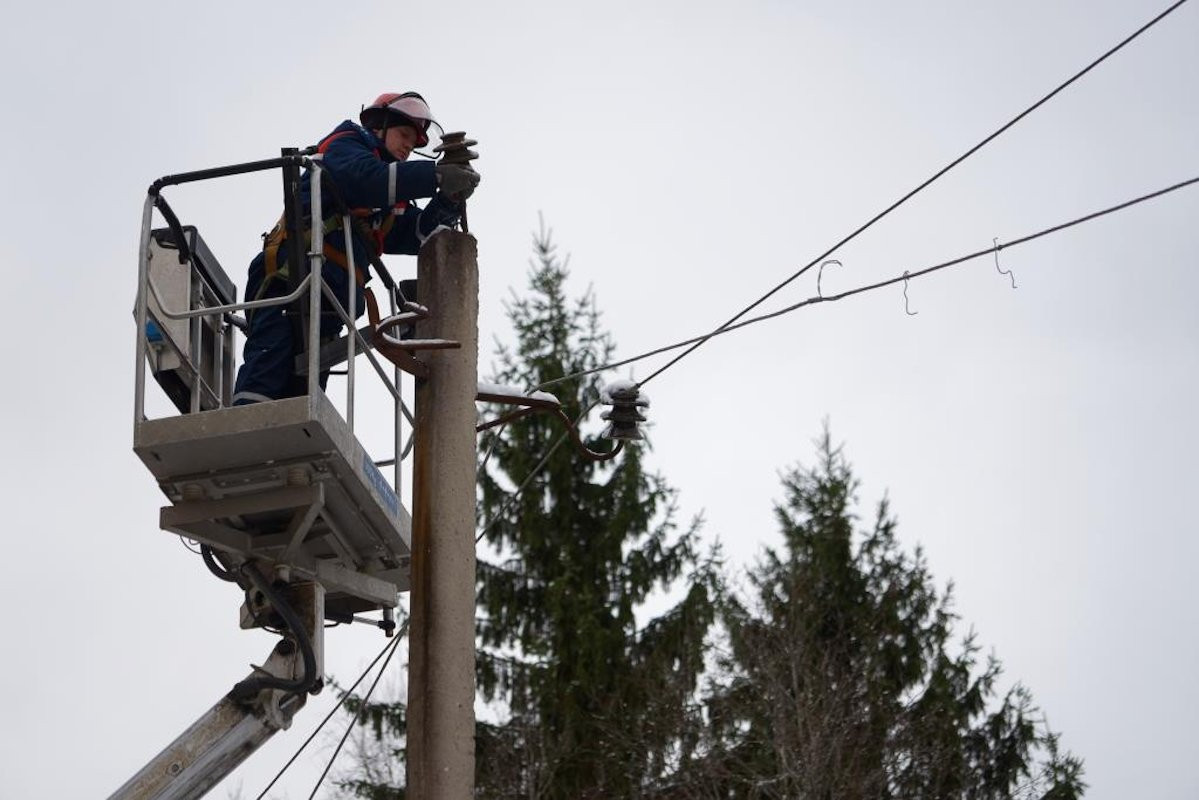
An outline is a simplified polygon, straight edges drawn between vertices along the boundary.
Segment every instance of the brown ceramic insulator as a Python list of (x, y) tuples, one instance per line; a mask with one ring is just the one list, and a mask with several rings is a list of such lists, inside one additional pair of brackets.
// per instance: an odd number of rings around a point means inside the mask
[(446, 164), (464, 164), (478, 158), (478, 153), (469, 149), (470, 147), (478, 144), (477, 140), (467, 139), (464, 131), (444, 133), (441, 144), (434, 148), (434, 152), (441, 154), (440, 161)]

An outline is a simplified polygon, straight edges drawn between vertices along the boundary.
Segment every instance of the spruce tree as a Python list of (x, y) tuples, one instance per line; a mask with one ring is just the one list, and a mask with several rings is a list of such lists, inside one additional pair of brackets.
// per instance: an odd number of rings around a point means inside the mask
[(1000, 664), (993, 656), (981, 664), (972, 634), (956, 647), (951, 587), (939, 593), (919, 549), (910, 557), (897, 544), (895, 519), (884, 499), (868, 529), (856, 530), (856, 478), (826, 431), (815, 468), (794, 468), (783, 477), (785, 496), (775, 509), (783, 540), (781, 549), (769, 549), (749, 573), (747, 595), (728, 594), (721, 613), (728, 638), (720, 679), (713, 681), (703, 762), (694, 764), (687, 790), (677, 796), (733, 798), (788, 798), (820, 800), (867, 798), (1077, 798), (1084, 792), (1081, 760), (1059, 751), (1057, 736), (1049, 731), (1027, 692), (1019, 684), (997, 698)]
[[(536, 413), (487, 432), (480, 439), (479, 524), (492, 559), (481, 553), (478, 563), (478, 689), (487, 709), (476, 728), (477, 797), (597, 798), (653, 796), (690, 759), (702, 722), (695, 694), (704, 665), (705, 639), (715, 615), (716, 568), (713, 555), (702, 556), (697, 549), (698, 520), (681, 527), (675, 521), (675, 494), (661, 477), (644, 469), (644, 448), (635, 442), (610, 462), (591, 461), (561, 438), (566, 429), (558, 418)], [(513, 296), (507, 305), (516, 343), (498, 347), (494, 382), (525, 388), (596, 367), (609, 359), (615, 346), (601, 323), (591, 293), (573, 301), (567, 296), (568, 271), (544, 227), (535, 237), (528, 293)], [(405, 796), (395, 777), (402, 769), (368, 771), (362, 758), (404, 759), (404, 703), (373, 703), (363, 710), (363, 723), (372, 734), (363, 740), (358, 768), (338, 784), (356, 797), (391, 800)], [(596, 434), (601, 379), (595, 375), (570, 379), (550, 387), (570, 419), (582, 419), (584, 443), (595, 452), (613, 447)], [(511, 409), (484, 409), (488, 419)], [(646, 602), (664, 609), (652, 616)]]
[[(492, 453), (487, 468), (480, 471), (480, 523), (500, 559), (479, 566), (479, 685), (486, 700), (499, 701), (504, 710), (497, 724), (481, 726), (478, 742), (479, 783), (482, 796), (568, 798), (644, 796), (687, 757), (699, 722), (692, 694), (703, 667), (705, 637), (713, 616), (714, 565), (696, 552), (697, 523), (680, 532), (675, 523), (674, 493), (660, 477), (644, 470), (642, 447), (629, 446), (614, 461), (598, 463), (581, 456), (569, 443), (552, 449), (564, 432), (561, 422), (546, 415), (527, 416), (482, 441), (482, 451)], [(527, 295), (512, 298), (508, 312), (516, 334), (514, 348), (499, 348), (497, 381), (526, 388), (593, 368), (611, 358), (613, 341), (601, 328), (591, 294), (571, 303), (565, 289), (568, 272), (544, 229), (534, 240), (536, 254)], [(586, 375), (551, 386), (570, 419), (583, 418), (599, 396), (600, 378)], [(677, 602), (658, 616), (638, 621), (638, 612), (656, 593), (673, 589)], [(612, 444), (590, 434), (583, 438), (592, 450), (608, 450)], [(546, 453), (551, 453), (540, 472), (526, 481)]]

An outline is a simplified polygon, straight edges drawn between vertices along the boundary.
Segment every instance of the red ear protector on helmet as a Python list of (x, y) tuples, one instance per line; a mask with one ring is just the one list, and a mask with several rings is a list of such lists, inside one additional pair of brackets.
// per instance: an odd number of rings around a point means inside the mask
[(384, 93), (374, 100), (370, 105), (363, 107), (360, 113), (360, 121), (363, 126), (372, 130), (385, 130), (394, 125), (410, 125), (418, 132), (417, 147), (423, 147), (429, 143), (428, 131), (431, 124), (440, 128), (424, 98), (418, 92), (405, 92), (403, 93)]

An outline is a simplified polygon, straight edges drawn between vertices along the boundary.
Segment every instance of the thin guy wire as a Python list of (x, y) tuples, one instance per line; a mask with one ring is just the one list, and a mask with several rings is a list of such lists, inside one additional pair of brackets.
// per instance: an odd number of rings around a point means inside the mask
[[(562, 433), (538, 463), (530, 472), (506, 502), (499, 512), (483, 529), (476, 538), (476, 546), (481, 540), (488, 533), (498, 520), (503, 518), (519, 498), (525, 489), (546, 465), (552, 456), (569, 435), (569, 428), (566, 432)], [(599, 403), (598, 397), (575, 419), (574, 426), (578, 426), (582, 421)]]
[(372, 661), (343, 695), (334, 707), (285, 764), (257, 797), (256, 800), (262, 800), (268, 792), (297, 759), (303, 751), (343, 705), (346, 699), (369, 673), (383, 656), (390, 647), (394, 647), (398, 641), (398, 639), (386, 643)]
[(398, 648), (399, 643), (407, 629), (408, 622), (406, 619), (392, 644), (391, 650), (363, 699), (361, 704), (353, 719), (347, 728), (329, 761), (309, 796), (308, 800), (313, 800), (316, 794), (340, 752), (345, 742), (360, 718), (362, 712), (382, 677), (386, 672), (387, 667), (392, 657)]
[(969, 157), (1061, 92), (1185, 3), (1188, 0), (1178, 0), (1158, 15), (1080, 71), (954, 160), (813, 260), (739, 312), (714, 331), (698, 340), (687, 350), (680, 354), (639, 382), (638, 387), (644, 385), (701, 346), (709, 339), (720, 333), (843, 246), (852, 240)]
[(863, 286), (834, 295), (810, 298), (767, 314), (733, 324), (714, 332), (673, 343), (629, 358), (546, 382), (542, 387), (561, 381), (584, 376), (600, 371), (622, 367), (640, 360), (674, 350), (781, 316), (810, 305), (834, 301), (915, 278), (1034, 240), (1130, 207), (1192, 185), (1199, 182), (1199, 176), (1156, 191), (1004, 243), (995, 244), (982, 250), (929, 267), (907, 273), (876, 283)]
[[(484, 457), (479, 467), (480, 472), (485, 469), (493, 453), (496, 444), (499, 438), (507, 427), (508, 422), (503, 424), (492, 438)], [(539, 389), (536, 385), (525, 391), (525, 397), (530, 396)]]

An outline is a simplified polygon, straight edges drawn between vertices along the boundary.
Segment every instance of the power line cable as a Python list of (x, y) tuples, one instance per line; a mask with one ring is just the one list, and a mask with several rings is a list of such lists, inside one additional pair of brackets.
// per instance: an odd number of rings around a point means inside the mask
[[(880, 283), (832, 296), (809, 299), (772, 313), (736, 324), (743, 317), (841, 248), (1054, 97), (1183, 5), (1187, 0), (1177, 1), (992, 133), (846, 236), (733, 316), (719, 327), (707, 334), (648, 351), (632, 357), (563, 376), (539, 384), (534, 390), (541, 390), (562, 382), (631, 364), (652, 356), (689, 346), (687, 350), (673, 358), (637, 384), (643, 386), (715, 336), (785, 314), (816, 302), (829, 302), (919, 276), (1037, 238), (1113, 212), (1192, 184), (1194, 180), (1184, 182), (1160, 191), (1020, 239), (951, 261)], [(476, 537), (476, 545), (517, 499), (565, 439), (563, 434), (525, 479), (498, 515)]]
[(363, 699), (353, 719), (347, 727), (335, 750), (313, 789), (308, 800), (313, 800), (323, 781), (327, 775), (354, 727), (357, 723), (373, 692), (384, 674), (391, 659), (394, 655), (403, 636), (407, 629), (408, 622), (406, 619), (394, 640), (383, 664)]
[(997, 243), (984, 249), (915, 271), (906, 271), (901, 275), (871, 284), (865, 285), (834, 295), (810, 298), (775, 312), (745, 321), (735, 328), (763, 321), (797, 310), (805, 306), (835, 301), (927, 275), (972, 260), (1033, 241), (1043, 237), (1116, 212), (1195, 184), (1199, 182), (1198, 176), (1150, 193), (1020, 237), (1004, 243)]
[(344, 704), (346, 699), (357, 687), (389, 649), (398, 645), (399, 635), (396, 638), (386, 643), (372, 661), (343, 695), (332, 709), (262, 791), (255, 800), (263, 800), (267, 793), (290, 767), (330, 720)]
[(747, 306), (711, 333), (694, 341), (688, 349), (657, 369), (644, 379), (638, 382), (639, 387), (644, 385), (701, 346), (709, 339), (722, 332), (771, 297), (896, 209), (1061, 92), (1184, 4), (1188, 0), (1178, 0), (1088, 65), (944, 167), (800, 269)]
[(580, 377), (597, 372), (628, 365), (637, 361), (704, 341), (715, 336), (731, 332), (790, 313), (807, 306), (834, 301), (916, 278), (987, 255), (993, 254), (1119, 211), (1198, 183), (1198, 176), (1155, 191), (1050, 227), (1025, 235), (1004, 243), (995, 243), (990, 247), (931, 266), (912, 271), (875, 283), (865, 285), (837, 294), (809, 298), (778, 310), (730, 325), (713, 332), (683, 340), (590, 370), (579, 372), (541, 384), (539, 389), (561, 381)]
[[(995, 254), (1004, 249), (1009, 249), (1116, 212), (1195, 184), (1199, 182), (1198, 176), (1153, 192), (1017, 238), (1005, 243), (996, 242), (990, 247), (934, 265), (914, 271), (904, 271), (901, 275), (874, 283), (865, 285), (833, 295), (813, 297), (770, 313), (729, 325), (711, 333), (674, 343), (627, 359), (569, 375), (540, 385), (539, 389), (555, 383), (596, 373), (605, 370), (626, 365), (645, 358), (692, 344), (701, 343), (715, 336), (727, 333), (788, 314), (808, 306), (835, 301), (917, 278), (988, 255)], [(483, 529), (476, 538), (476, 545), (508, 511), (569, 435), (563, 432), (512, 494), (501, 510)], [(599, 402), (595, 401), (575, 420), (576, 427)]]
[[(901, 275), (832, 295), (812, 297), (770, 313), (725, 326), (716, 331), (677, 342), (622, 360), (554, 379), (539, 385), (539, 389), (564, 381), (627, 365), (652, 356), (705, 341), (711, 338), (785, 315), (805, 307), (839, 300), (917, 278), (988, 255), (994, 254), (1131, 207), (1189, 186), (1199, 183), (1198, 176), (1158, 190), (1003, 243), (997, 241), (990, 247), (931, 266), (914, 271), (904, 271)], [(563, 432), (512, 494), (501, 510), (483, 529), (476, 538), (476, 545), (508, 511), (565, 440), (568, 434)], [(576, 427), (597, 404), (598, 400), (592, 402), (575, 420)]]

